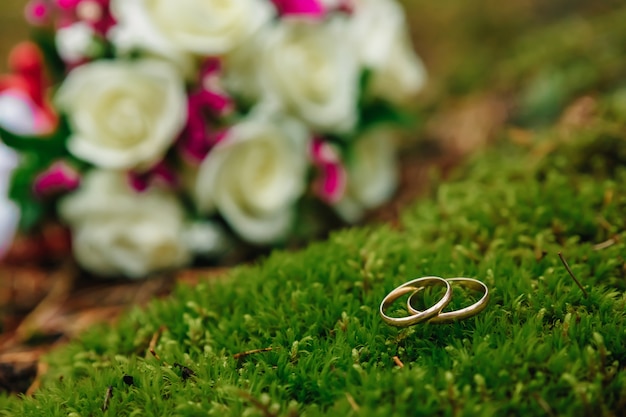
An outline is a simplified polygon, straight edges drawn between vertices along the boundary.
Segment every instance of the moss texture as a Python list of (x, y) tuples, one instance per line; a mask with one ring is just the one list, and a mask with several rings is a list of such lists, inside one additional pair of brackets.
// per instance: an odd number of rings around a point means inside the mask
[[(491, 55), (455, 75), (461, 92), (482, 90), (487, 85), (515, 96), (513, 119), (526, 128), (520, 140), (520, 130), (502, 129), (500, 144), (480, 155), (457, 172), (453, 179), (436, 185), (432, 194), (405, 210), (399, 224), (346, 229), (297, 253), (277, 252), (252, 267), (236, 268), (225, 279), (177, 289), (173, 296), (128, 313), (115, 328), (98, 327), (47, 358), (51, 366), (34, 398), (0, 397), (0, 416), (318, 416), (448, 415), (453, 416), (534, 415), (624, 415), (626, 402), (626, 139), (623, 128), (626, 117), (626, 91), (623, 78), (624, 52), (623, 9), (581, 23), (573, 17), (554, 27), (537, 29), (511, 46), (510, 58), (486, 71)], [(378, 317), (378, 305), (387, 292), (405, 281), (421, 275), (466, 276), (483, 280), (491, 290), (489, 308), (474, 318), (447, 325), (423, 324), (404, 329), (390, 328)], [(555, 123), (565, 107), (586, 94), (596, 94), (593, 114), (574, 124)], [(558, 257), (561, 251), (589, 296), (576, 286)], [(475, 295), (454, 291), (454, 308), (471, 303)], [(570, 43), (568, 34), (585, 32), (588, 43)], [(599, 58), (588, 66), (580, 56)]]
[[(97, 328), (49, 358), (51, 369), (35, 398), (0, 399), (0, 415), (39, 416), (74, 416), (317, 415), (590, 415), (619, 415), (626, 407), (626, 261), (626, 167), (621, 163), (610, 172), (574, 165), (561, 166), (560, 155), (592, 154), (594, 141), (559, 146), (559, 152), (536, 158), (533, 146), (524, 149), (506, 144), (477, 158), (456, 180), (439, 185), (433, 195), (405, 212), (400, 228), (381, 226), (342, 231), (298, 253), (276, 253), (256, 266), (236, 269), (226, 280), (179, 288), (171, 299), (152, 302), (147, 310), (130, 312), (115, 328)], [(408, 279), (421, 275), (466, 276), (482, 279), (493, 291), (488, 309), (474, 318), (448, 325), (418, 325), (404, 329), (389, 328), (378, 318), (377, 307), (387, 291)], [(590, 296), (584, 297), (559, 260), (557, 253), (562, 252)], [(470, 303), (472, 297), (456, 291), (455, 306)], [(623, 151), (624, 140), (614, 139), (612, 146)], [(152, 338), (158, 358), (149, 353)], [(112, 393), (103, 412), (106, 392)]]

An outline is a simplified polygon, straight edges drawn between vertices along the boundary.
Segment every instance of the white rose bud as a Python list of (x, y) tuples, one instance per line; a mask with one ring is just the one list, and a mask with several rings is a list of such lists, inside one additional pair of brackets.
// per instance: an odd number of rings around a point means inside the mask
[(141, 49), (176, 60), (182, 54), (221, 55), (246, 42), (264, 24), (270, 20), (275, 12), (269, 0), (184, 0), (180, 1), (164, 0), (111, 0), (112, 12), (118, 23), (111, 33), (112, 42), (122, 51)]
[(353, 152), (347, 167), (347, 186), (344, 196), (334, 207), (342, 218), (349, 222), (355, 222), (361, 219), (367, 209), (372, 209), (386, 202), (392, 197), (397, 185), (398, 179), (395, 150), (395, 135), (392, 129), (384, 127), (379, 127), (368, 131), (354, 142)]
[(320, 23), (314, 23), (297, 19), (284, 19), (266, 32), (259, 70), (259, 82), (264, 95), (264, 100), (277, 103), (316, 130), (327, 132), (345, 132), (353, 128), (357, 119), (357, 110), (359, 70), (352, 46), (346, 39), (347, 34), (344, 20), (339, 18)]
[(59, 207), (60, 217), (71, 227), (73, 252), (78, 263), (86, 269), (100, 276), (125, 276), (131, 278), (143, 278), (153, 272), (180, 267), (191, 261), (191, 254), (183, 239), (185, 231), (183, 208), (175, 195), (156, 189), (149, 189), (140, 193), (131, 189), (125, 174), (117, 172), (96, 169), (89, 172), (84, 178), (79, 189), (61, 200)]
[(354, 9), (354, 14), (350, 23), (355, 47), (360, 56), (361, 63), (373, 71), (370, 89), (371, 93), (397, 104), (402, 104), (415, 95), (424, 86), (426, 79), (426, 71), (422, 62), (415, 53), (410, 40), (404, 12), (401, 6), (395, 0), (357, 0)]
[(63, 60), (68, 63), (77, 63), (89, 56), (93, 53), (94, 43), (94, 29), (88, 24), (80, 21), (68, 26), (59, 28), (55, 35), (55, 42), (58, 53)]
[(8, 198), (8, 190), (12, 171), (17, 164), (17, 154), (0, 142), (0, 259), (9, 247), (13, 239), (19, 219), (19, 210), (15, 204)]
[(295, 121), (276, 122), (259, 116), (253, 116), (230, 129), (225, 138), (213, 148), (201, 165), (198, 172), (195, 187), (195, 197), (200, 211), (209, 214), (217, 210), (236, 232), (240, 236), (246, 241), (258, 244), (270, 243), (284, 237), (291, 226), (295, 201), (299, 198), (305, 189), (306, 183), (305, 175), (307, 166), (306, 151), (307, 131), (301, 124)]
[(159, 161), (176, 138), (186, 122), (186, 96), (183, 82), (179, 75), (170, 65), (160, 61), (146, 60), (132, 62), (118, 61), (98, 61), (81, 66), (70, 72), (58, 91), (55, 100), (61, 111), (67, 113), (72, 132), (67, 145), (70, 152), (75, 156), (102, 168), (116, 169), (147, 168)]

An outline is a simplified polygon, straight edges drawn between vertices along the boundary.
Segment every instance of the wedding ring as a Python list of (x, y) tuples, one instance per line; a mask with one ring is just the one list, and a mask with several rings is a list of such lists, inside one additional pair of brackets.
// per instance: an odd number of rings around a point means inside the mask
[[(446, 279), (449, 283), (467, 287), (474, 290), (484, 292), (484, 295), (476, 303), (464, 308), (448, 312), (441, 312), (427, 321), (430, 323), (448, 323), (468, 318), (473, 316), (484, 310), (487, 305), (489, 298), (489, 292), (487, 286), (482, 282), (476, 279), (461, 277), (451, 278)], [(423, 288), (419, 288), (407, 299), (407, 306), (409, 313), (413, 315), (423, 313), (419, 310), (415, 309), (412, 305), (412, 298)], [(423, 311), (425, 312), (431, 309)]]
[[(450, 285), (447, 280), (439, 277), (430, 276), (415, 279), (405, 283), (397, 287), (388, 294), (381, 303), (379, 311), (382, 318), (387, 324), (398, 327), (404, 327), (413, 325), (430, 319), (437, 315), (442, 309), (446, 307), (451, 300), (452, 293)], [(440, 285), (445, 286), (446, 291), (442, 299), (431, 307), (423, 311), (416, 311), (409, 316), (396, 318), (386, 315), (385, 310), (399, 298), (408, 293), (414, 293), (426, 287)]]

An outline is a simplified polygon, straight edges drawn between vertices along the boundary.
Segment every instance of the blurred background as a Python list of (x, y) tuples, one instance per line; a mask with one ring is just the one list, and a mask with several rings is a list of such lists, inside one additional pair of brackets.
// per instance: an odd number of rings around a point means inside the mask
[(23, 12), (24, 6), (27, 2), (24, 0), (4, 0), (0, 8), (0, 73), (6, 72), (7, 68), (7, 57), (10, 50), (15, 43), (27, 37), (29, 32), (28, 26), (25, 21)]
[[(403, 141), (401, 186), (394, 200), (372, 213), (365, 221), (396, 223), (401, 210), (433, 187), (434, 177), (443, 178), (472, 153), (499, 140), (529, 143), (568, 129), (598, 128), (601, 110), (616, 103), (623, 103), (611, 116), (626, 121), (626, 5), (623, 1), (543, 0), (403, 0), (414, 45), (429, 71), (428, 86), (412, 107), (416, 125)], [(193, 281), (201, 277), (219, 275), (223, 270), (183, 271), (178, 276), (135, 283), (74, 283), (63, 262), (27, 265), (33, 258), (32, 246), (25, 245), (11, 268), (0, 265), (0, 388), (25, 391), (33, 377), (39, 355), (55, 343), (62, 342), (95, 322), (113, 319), (126, 305), (143, 303), (152, 297), (168, 293), (175, 281)], [(0, 9), (0, 74), (7, 71), (6, 59), (12, 46), (30, 34), (23, 17), (24, 0), (3, 0)], [(53, 227), (43, 233), (52, 244), (58, 240)], [(44, 245), (38, 250), (48, 256), (52, 249)]]

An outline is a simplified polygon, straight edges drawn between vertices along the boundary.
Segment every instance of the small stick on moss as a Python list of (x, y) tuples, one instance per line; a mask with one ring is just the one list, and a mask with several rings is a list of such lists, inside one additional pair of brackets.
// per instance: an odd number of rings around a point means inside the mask
[(567, 262), (563, 256), (561, 252), (558, 252), (558, 255), (560, 258), (567, 271), (571, 277), (575, 282), (581, 290), (583, 293), (585, 298), (588, 298), (588, 294), (587, 292), (575, 276)]
[(537, 402), (539, 406), (543, 409), (545, 413), (552, 417), (555, 416), (555, 415), (552, 409), (545, 399), (541, 397), (538, 393), (533, 393), (532, 396)]
[(357, 413), (360, 411), (360, 407), (356, 402), (352, 395), (350, 393), (346, 392), (345, 394), (348, 402), (355, 413)]
[(403, 362), (400, 360), (398, 356), (394, 356), (393, 359), (394, 363), (400, 368), (403, 368), (404, 366)]
[(611, 246), (616, 243), (616, 239), (615, 238), (611, 238), (603, 242), (597, 244), (593, 246), (593, 249), (597, 251), (605, 249)]
[(277, 417), (277, 413), (272, 411), (269, 406), (253, 396), (249, 393), (245, 391), (241, 390), (237, 390), (237, 394), (244, 399), (248, 401), (255, 407), (259, 410), (264, 417)]
[(255, 349), (238, 353), (234, 354), (233, 358), (238, 360), (248, 356), (254, 354), (270, 351), (277, 349), (279, 347), (269, 347), (265, 348)]
[(157, 344), (158, 339), (165, 328), (165, 326), (161, 326), (153, 335), (149, 344), (149, 351), (157, 360), (161, 361), (161, 359), (155, 350), (156, 342)]
[(113, 394), (113, 387), (111, 386), (109, 386), (106, 391), (104, 399), (104, 402), (102, 408), (102, 412), (107, 411), (109, 404), (111, 398)]

